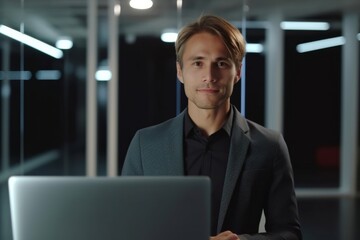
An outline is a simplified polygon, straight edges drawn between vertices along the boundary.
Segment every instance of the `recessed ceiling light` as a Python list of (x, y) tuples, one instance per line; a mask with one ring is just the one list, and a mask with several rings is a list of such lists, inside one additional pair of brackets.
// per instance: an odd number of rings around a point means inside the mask
[(264, 51), (264, 47), (263, 44), (257, 43), (247, 43), (246, 46), (246, 52), (249, 53), (262, 53)]
[(60, 49), (71, 49), (73, 45), (73, 43), (70, 37), (60, 37), (56, 42), (56, 47)]
[(100, 66), (96, 72), (95, 75), (95, 79), (98, 81), (110, 81), (112, 77), (112, 74), (108, 66)]
[(152, 7), (153, 3), (151, 0), (131, 0), (129, 3), (132, 8), (144, 10), (144, 9), (148, 9)]
[(166, 31), (165, 29), (161, 35), (161, 40), (164, 42), (169, 42), (167, 43), (175, 42), (177, 38), (178, 32), (177, 34), (177, 30), (173, 29), (166, 29)]
[(118, 4), (115, 4), (114, 8), (114, 12), (115, 16), (120, 16), (121, 10), (121, 6), (118, 2)]

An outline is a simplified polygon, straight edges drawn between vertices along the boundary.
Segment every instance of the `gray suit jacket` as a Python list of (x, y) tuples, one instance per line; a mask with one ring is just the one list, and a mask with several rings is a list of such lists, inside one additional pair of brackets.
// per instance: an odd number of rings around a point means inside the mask
[[(234, 108), (234, 118), (229, 156), (224, 185), (218, 223), (218, 232), (230, 230), (240, 235), (241, 240), (246, 239), (302, 239), (298, 216), (298, 212), (294, 188), (293, 174), (287, 147), (281, 134), (274, 132), (246, 119)], [(183, 144), (183, 126), (185, 110), (176, 117), (158, 125), (153, 126), (137, 131), (129, 146), (122, 171), (122, 175), (184, 175)], [(267, 220), (265, 226), (267, 233), (258, 233), (258, 227), (263, 209)]]

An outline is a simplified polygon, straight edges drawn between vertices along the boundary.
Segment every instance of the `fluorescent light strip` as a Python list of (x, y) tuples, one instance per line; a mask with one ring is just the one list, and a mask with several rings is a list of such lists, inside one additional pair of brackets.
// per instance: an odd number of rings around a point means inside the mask
[(282, 21), (280, 25), (283, 30), (311, 30), (324, 31), (329, 30), (330, 26), (330, 24), (326, 22), (304, 22), (286, 21)]
[(0, 71), (0, 80), (5, 80), (5, 78), (9, 80), (30, 80), (32, 76), (31, 72), (29, 71)]
[(50, 45), (43, 42), (32, 37), (15, 30), (4, 25), (0, 25), (0, 33), (1, 33), (13, 39), (21, 42), (27, 45), (47, 54), (53, 57), (58, 59), (62, 58), (63, 54), (64, 53), (60, 50)]
[(36, 79), (39, 80), (59, 80), (61, 77), (61, 72), (58, 70), (40, 70), (36, 72)]
[(345, 44), (345, 39), (343, 36), (339, 36), (339, 37), (330, 38), (306, 43), (299, 44), (296, 48), (299, 53), (301, 53), (318, 50), (332, 47), (339, 46)]

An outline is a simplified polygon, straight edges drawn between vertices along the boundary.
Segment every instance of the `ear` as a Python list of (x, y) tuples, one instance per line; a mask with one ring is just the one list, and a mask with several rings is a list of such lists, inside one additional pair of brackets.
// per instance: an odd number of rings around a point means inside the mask
[(240, 64), (238, 68), (236, 70), (236, 74), (234, 82), (235, 85), (241, 78), (241, 74), (242, 64)]
[(177, 76), (178, 78), (181, 83), (183, 83), (183, 76), (181, 67), (179, 62), (178, 61), (176, 62)]

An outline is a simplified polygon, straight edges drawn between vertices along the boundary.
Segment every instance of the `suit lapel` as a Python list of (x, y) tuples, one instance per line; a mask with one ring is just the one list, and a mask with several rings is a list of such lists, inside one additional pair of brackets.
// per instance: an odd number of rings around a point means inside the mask
[(245, 119), (241, 117), (239, 112), (234, 108), (234, 112), (235, 120), (234, 118), (232, 133), (231, 138), (231, 142), (229, 156), (226, 173), (225, 177), (221, 204), (219, 213), (218, 226), (218, 232), (220, 232), (230, 203), (231, 198), (242, 168), (250, 142), (248, 137), (246, 134), (248, 131), (248, 126)]
[(184, 112), (180, 113), (169, 126), (169, 131), (165, 131), (167, 135), (161, 147), (164, 154), (162, 155), (163, 157), (162, 163), (166, 163), (164, 170), (164, 174), (171, 175), (184, 175), (183, 151), (183, 126)]

